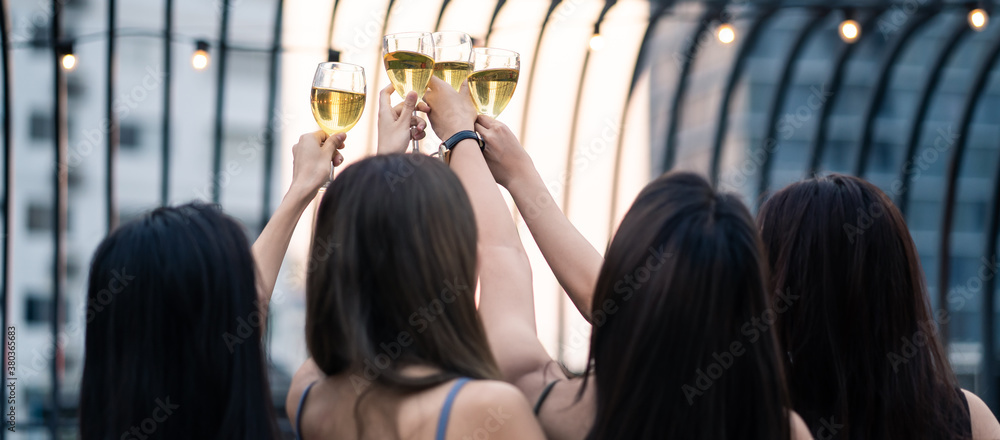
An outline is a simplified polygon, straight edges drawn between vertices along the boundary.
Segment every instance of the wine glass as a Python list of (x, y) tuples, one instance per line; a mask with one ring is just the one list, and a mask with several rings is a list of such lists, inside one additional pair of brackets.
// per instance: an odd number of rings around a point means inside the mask
[[(317, 66), (312, 85), (310, 100), (313, 115), (320, 128), (328, 135), (347, 132), (358, 122), (363, 112), (366, 101), (366, 85), (364, 69), (360, 66), (346, 63), (330, 62), (324, 62)], [(333, 178), (333, 166), (331, 162), (331, 181)]]
[(515, 90), (518, 80), (520, 64), (518, 52), (493, 48), (476, 48), (473, 52), (473, 73), (469, 75), (468, 80), (471, 95), (479, 113), (494, 118), (500, 114), (508, 104)]
[(457, 91), (472, 71), (472, 39), (467, 33), (451, 31), (433, 32), (434, 48), (434, 75), (448, 83)]
[[(412, 91), (417, 93), (418, 99), (422, 98), (434, 70), (434, 42), (432, 34), (427, 32), (411, 32), (385, 35), (383, 39), (383, 53), (384, 65), (388, 76), (398, 94), (405, 99), (406, 95)], [(413, 140), (413, 153), (419, 152), (419, 144), (418, 140)]]

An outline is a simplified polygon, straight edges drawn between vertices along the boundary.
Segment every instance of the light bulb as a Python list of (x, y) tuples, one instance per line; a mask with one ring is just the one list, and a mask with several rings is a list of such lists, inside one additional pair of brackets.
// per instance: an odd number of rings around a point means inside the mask
[(76, 67), (77, 59), (73, 53), (67, 53), (69, 54), (64, 54), (61, 60), (62, 67), (66, 70), (72, 70)]
[(839, 33), (842, 40), (847, 43), (854, 43), (859, 37), (861, 33), (861, 29), (859, 25), (856, 21), (849, 19), (842, 21), (839, 27)]
[(595, 51), (600, 51), (605, 47), (606, 43), (604, 38), (601, 34), (597, 33), (592, 36), (589, 43), (590, 48)]
[(735, 39), (736, 35), (733, 26), (728, 23), (722, 23), (717, 30), (717, 37), (720, 42), (724, 44), (732, 43)]
[(976, 8), (969, 12), (968, 17), (968, 22), (971, 28), (976, 31), (982, 31), (987, 25), (989, 20), (988, 13), (984, 10), (980, 8)]

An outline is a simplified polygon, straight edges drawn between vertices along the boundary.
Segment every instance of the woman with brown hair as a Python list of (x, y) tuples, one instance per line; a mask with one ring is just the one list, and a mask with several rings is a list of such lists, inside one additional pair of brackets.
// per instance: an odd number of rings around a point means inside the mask
[(946, 314), (933, 314), (915, 246), (901, 213), (881, 190), (860, 178), (836, 174), (795, 183), (775, 193), (762, 207), (757, 218), (773, 272), (770, 279), (771, 292), (784, 291), (793, 293), (797, 299), (776, 319), (777, 336), (788, 356), (783, 357), (793, 405), (818, 438), (878, 439), (1000, 439), (1000, 426), (988, 407), (976, 395), (960, 389), (937, 332), (937, 325), (950, 319)]
[[(801, 419), (789, 410), (778, 346), (771, 331), (762, 331), (752, 337), (742, 334), (742, 327), (770, 310), (765, 288), (766, 262), (749, 210), (734, 196), (715, 192), (704, 179), (691, 174), (670, 174), (650, 183), (634, 202), (611, 243), (602, 265), (601, 258), (560, 212), (522, 148), (506, 126), (488, 117), (476, 117), (465, 86), (460, 93), (434, 78), (425, 97), (432, 126), (442, 139), (473, 127), (485, 139), (485, 156), (474, 143), (456, 147), (453, 154), (475, 162), (475, 179), (462, 179), (473, 201), (479, 230), (480, 280), (480, 313), (503, 377), (520, 388), (535, 404), (535, 412), (550, 439), (698, 439), (769, 439), (810, 438)], [(592, 279), (584, 311), (594, 325), (590, 349), (591, 368), (581, 377), (568, 377), (544, 349), (536, 336), (530, 265), (505, 202), (491, 177), (509, 189), (530, 227), (552, 267), (570, 268), (581, 259), (589, 272), (559, 272), (560, 280)]]
[(391, 86), (381, 92), (379, 155), (349, 166), (330, 185), (320, 205), (312, 245), (307, 286), (306, 339), (311, 358), (296, 372), (286, 403), (299, 438), (377, 439), (394, 438), (460, 439), (464, 438), (541, 439), (543, 435), (523, 395), (515, 388), (503, 382), (475, 308), (477, 268), (477, 229), (473, 208), (462, 184), (470, 176), (459, 171), (470, 167), (469, 160), (458, 153), (451, 159), (458, 176), (439, 160), (416, 154), (400, 154), (410, 137), (410, 116), (417, 103), (413, 92), (402, 106), (394, 109), (389, 105)]

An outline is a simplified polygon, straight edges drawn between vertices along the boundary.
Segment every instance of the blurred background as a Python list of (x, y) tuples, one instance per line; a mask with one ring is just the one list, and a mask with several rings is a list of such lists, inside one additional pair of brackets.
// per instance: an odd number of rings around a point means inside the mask
[[(668, 169), (700, 172), (724, 189), (740, 193), (755, 211), (768, 192), (816, 173), (839, 172), (864, 176), (879, 185), (904, 211), (921, 256), (933, 305), (948, 312), (948, 324), (941, 327), (962, 386), (979, 393), (997, 412), (997, 247), (1000, 211), (1000, 27), (989, 22), (994, 2), (914, 0), (796, 1), (499, 0), (0, 0), (3, 14), (3, 220), (3, 321), (16, 329), (17, 433), (0, 430), (0, 438), (74, 438), (86, 321), (86, 281), (91, 253), (109, 229), (157, 206), (195, 200), (216, 201), (245, 224), (249, 240), (254, 240), (290, 182), (290, 147), (301, 133), (318, 129), (309, 109), (309, 92), (316, 63), (340, 59), (366, 68), (369, 99), (361, 122), (349, 133), (345, 154), (349, 162), (373, 153), (377, 92), (388, 83), (381, 62), (381, 35), (401, 31), (466, 30), (478, 45), (513, 49), (521, 54), (521, 76), (514, 98), (500, 117), (519, 137), (568, 217), (602, 251), (633, 198), (646, 183)], [(307, 212), (293, 240), (274, 296), (268, 330), (273, 392), (280, 417), (290, 376), (306, 357), (303, 334), (305, 259), (312, 215)], [(519, 226), (533, 265), (539, 336), (549, 351), (574, 371), (584, 369), (590, 329), (565, 297), (520, 220)]]

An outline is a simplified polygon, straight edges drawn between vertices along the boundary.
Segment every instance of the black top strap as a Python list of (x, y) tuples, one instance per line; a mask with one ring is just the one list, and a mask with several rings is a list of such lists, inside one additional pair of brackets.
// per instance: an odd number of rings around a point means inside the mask
[(296, 413), (295, 428), (296, 440), (302, 440), (301, 429), (301, 421), (303, 410), (304, 404), (309, 393), (311, 389), (317, 382), (311, 382), (305, 389), (300, 399), (298, 407)]
[(537, 417), (544, 402), (554, 387), (560, 380), (556, 380), (551, 382), (544, 388), (535, 404), (533, 410), (533, 412)]

